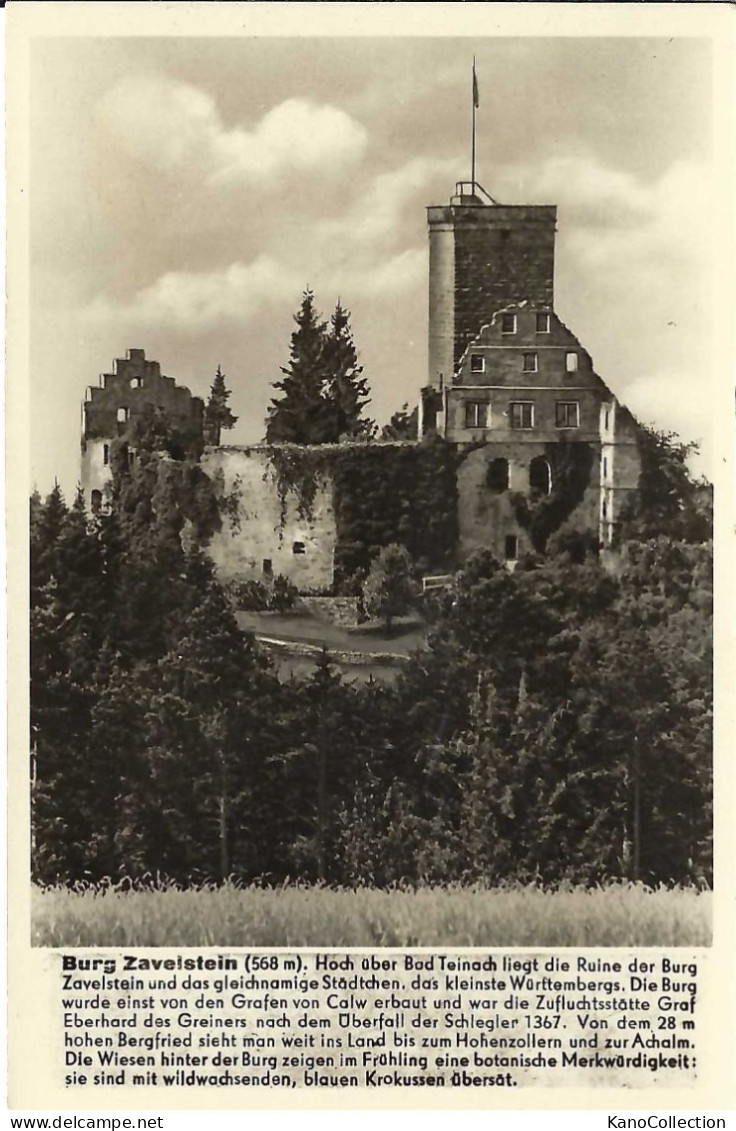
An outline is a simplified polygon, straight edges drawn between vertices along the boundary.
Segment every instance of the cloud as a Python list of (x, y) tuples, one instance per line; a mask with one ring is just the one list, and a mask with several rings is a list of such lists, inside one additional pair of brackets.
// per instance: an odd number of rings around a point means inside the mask
[(511, 166), (501, 170), (501, 176), (494, 182), (500, 198), (506, 200), (509, 193), (521, 200), (535, 200), (559, 204), (574, 213), (577, 224), (596, 226), (604, 222), (606, 226), (625, 227), (637, 224), (647, 214), (650, 204), (648, 191), (629, 173), (605, 167), (589, 156), (570, 155), (549, 157), (541, 163), (533, 166)]
[(498, 194), (501, 200), (539, 201), (558, 204), (563, 221), (567, 247), (583, 259), (586, 267), (594, 270), (614, 264), (620, 275), (622, 263), (648, 260), (658, 268), (669, 260), (703, 262), (707, 261), (712, 207), (712, 182), (707, 167), (692, 161), (679, 160), (670, 165), (657, 180), (646, 182), (636, 178), (633, 174), (604, 165), (590, 155), (552, 156), (532, 166), (509, 166), (500, 170)]
[(264, 255), (247, 264), (236, 262), (221, 269), (208, 272), (169, 271), (125, 302), (117, 303), (104, 296), (97, 296), (85, 309), (82, 316), (89, 324), (112, 323), (149, 328), (168, 327), (188, 336), (212, 329), (225, 323), (245, 323), (264, 306), (290, 297), (301, 286), (289, 270), (270, 256)]
[(287, 100), (269, 110), (250, 131), (240, 127), (229, 129), (223, 124), (216, 102), (208, 93), (194, 86), (151, 75), (125, 77), (106, 95), (98, 113), (98, 123), (131, 155), (166, 176), (197, 176), (214, 183), (244, 180), (261, 181), (278, 174), (320, 172), (333, 178), (338, 167), (352, 163), (362, 158), (368, 141), (365, 129), (341, 109), (296, 98)]
[(457, 163), (449, 158), (414, 158), (398, 168), (378, 174), (354, 201), (347, 211), (340, 217), (328, 220), (318, 226), (324, 239), (346, 239), (355, 244), (370, 245), (391, 239), (405, 227), (405, 210), (424, 193), (429, 182), (441, 178), (451, 179)]
[(325, 286), (328, 291), (346, 296), (358, 296), (376, 299), (392, 299), (420, 289), (425, 285), (428, 269), (428, 256), (426, 250), (408, 249), (388, 259), (356, 266), (345, 270), (333, 270)]

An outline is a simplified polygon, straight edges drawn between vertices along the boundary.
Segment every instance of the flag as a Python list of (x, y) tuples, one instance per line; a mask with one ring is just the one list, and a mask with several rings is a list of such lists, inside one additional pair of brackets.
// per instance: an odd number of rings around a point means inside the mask
[(475, 108), (479, 108), (479, 95), (478, 86), (475, 67), (475, 59), (473, 65), (472, 87), (473, 89), (473, 104)]

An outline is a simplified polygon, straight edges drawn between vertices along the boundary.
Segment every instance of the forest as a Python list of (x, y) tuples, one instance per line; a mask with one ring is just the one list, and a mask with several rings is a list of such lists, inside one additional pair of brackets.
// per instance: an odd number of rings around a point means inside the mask
[(348, 887), (460, 883), (595, 884), (621, 879), (668, 885), (712, 883), (712, 558), (707, 489), (687, 475), (688, 448), (670, 436), (644, 433), (641, 503), (623, 533), (614, 568), (604, 569), (592, 540), (564, 526), (549, 539), (545, 555), (529, 555), (511, 572), (484, 551), (456, 570), (453, 588), (421, 603), (428, 644), (409, 659), (394, 685), (342, 679), (324, 652), (308, 678), (283, 682), (252, 636), (239, 630), (229, 595), (219, 584), (205, 549), (223, 504), (192, 454), (174, 458), (138, 436), (135, 464), (117, 444), (109, 511), (89, 515), (80, 491), (68, 505), (59, 489), (31, 497), (31, 776), (33, 878), (41, 884), (157, 879), (189, 886), (230, 881), (268, 884), (301, 881)]

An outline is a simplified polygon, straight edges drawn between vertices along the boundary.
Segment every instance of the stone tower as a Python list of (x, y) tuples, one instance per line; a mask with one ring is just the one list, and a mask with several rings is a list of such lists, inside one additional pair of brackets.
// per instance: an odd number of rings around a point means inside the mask
[(597, 535), (604, 548), (613, 542), (616, 527), (637, 487), (640, 467), (635, 423), (594, 370), (590, 355), (554, 312), (555, 205), (497, 205), (477, 183), (459, 182), (448, 206), (429, 206), (429, 337), (428, 380), (420, 395), (420, 437), (436, 431), (463, 455), (458, 465), (458, 516), (460, 557), (487, 547), (501, 560), (513, 562), (526, 550), (542, 551), (556, 519)]
[(510, 304), (527, 303), (540, 310), (552, 310), (554, 303), (553, 281), (556, 214), (556, 206), (512, 206), (495, 204), (479, 185), (460, 182), (448, 205), (428, 207), (429, 245), (429, 388), (439, 390), (450, 383), (465, 350), (492, 314)]

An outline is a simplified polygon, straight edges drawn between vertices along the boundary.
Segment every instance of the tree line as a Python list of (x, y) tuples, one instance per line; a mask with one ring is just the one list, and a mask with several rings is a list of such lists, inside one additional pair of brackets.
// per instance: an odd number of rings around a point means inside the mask
[(699, 490), (688, 481), (680, 449), (663, 439), (659, 452), (660, 489), (634, 521), (615, 574), (603, 569), (589, 540), (569, 530), (552, 536), (546, 557), (530, 555), (512, 573), (483, 551), (457, 572), (453, 588), (424, 606), (428, 640), (392, 684), (347, 682), (323, 654), (310, 677), (283, 682), (252, 636), (242, 631), (205, 552), (207, 538), (218, 522), (217, 503), (196, 461), (167, 459), (138, 437), (138, 459), (129, 466), (122, 443), (114, 454), (110, 513), (88, 515), (81, 493), (67, 506), (59, 489), (31, 499), (31, 733), (34, 877), (42, 883), (163, 876), (184, 884), (232, 878), (273, 883), (297, 879), (349, 885), (436, 882), (602, 882), (619, 877), (666, 883), (709, 882), (711, 875), (711, 551)]

